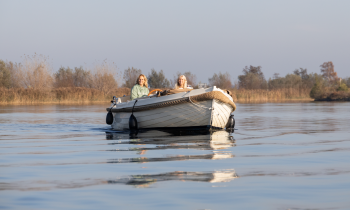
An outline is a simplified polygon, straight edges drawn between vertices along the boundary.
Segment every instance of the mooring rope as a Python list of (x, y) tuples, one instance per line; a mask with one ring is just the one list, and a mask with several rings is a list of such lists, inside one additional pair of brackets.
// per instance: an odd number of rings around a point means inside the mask
[(134, 108), (138, 100), (135, 100), (135, 102), (132, 109), (132, 113), (133, 115)]

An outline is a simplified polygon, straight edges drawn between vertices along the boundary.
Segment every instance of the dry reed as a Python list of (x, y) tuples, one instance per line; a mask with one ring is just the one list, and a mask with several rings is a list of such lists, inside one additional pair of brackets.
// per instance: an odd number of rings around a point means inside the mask
[(304, 88), (306, 89), (287, 88), (285, 89), (264, 90), (262, 89), (249, 90), (241, 89), (233, 89), (232, 91), (233, 99), (235, 102), (242, 103), (255, 103), (276, 102), (286, 101), (303, 100), (311, 101), (314, 100), (309, 97), (310, 89)]
[[(64, 88), (45, 89), (19, 88), (12, 88), (8, 89), (4, 88), (0, 89), (0, 105), (13, 104), (30, 104), (53, 103), (80, 103), (101, 102), (105, 103), (110, 101), (113, 96), (120, 97), (124, 95), (130, 95), (130, 88), (113, 88), (107, 95), (104, 91), (91, 88), (75, 87), (68, 87)], [(233, 89), (232, 93), (234, 101), (240, 103), (253, 103), (276, 102), (298, 100), (305, 100), (312, 101), (309, 95), (311, 89), (295, 89), (289, 88), (291, 89), (263, 90), (259, 89), (255, 90)]]
[(95, 89), (90, 88), (74, 87), (68, 87), (66, 88), (42, 89), (37, 89), (27, 88), (29, 89), (21, 88), (13, 88), (9, 89), (3, 88), (0, 89), (0, 105), (13, 104), (31, 104), (54, 103), (77, 103), (100, 102), (107, 102), (111, 100), (113, 96), (119, 97), (125, 95), (130, 95), (130, 88), (116, 88), (112, 90), (109, 94), (106, 94), (102, 91)]

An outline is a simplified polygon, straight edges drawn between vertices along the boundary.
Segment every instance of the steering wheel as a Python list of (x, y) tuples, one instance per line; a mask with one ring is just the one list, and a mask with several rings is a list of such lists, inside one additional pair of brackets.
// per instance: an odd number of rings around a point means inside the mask
[(149, 92), (148, 96), (152, 93), (156, 91), (163, 91), (160, 89), (156, 89), (152, 90), (151, 92)]

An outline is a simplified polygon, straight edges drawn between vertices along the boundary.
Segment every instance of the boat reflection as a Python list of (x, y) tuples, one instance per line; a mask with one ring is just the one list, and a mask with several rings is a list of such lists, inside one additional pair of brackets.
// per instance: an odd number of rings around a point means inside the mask
[(121, 184), (132, 185), (136, 187), (149, 187), (153, 183), (167, 181), (182, 181), (186, 182), (187, 181), (208, 182), (212, 183), (225, 182), (229, 182), (238, 177), (234, 169), (230, 169), (228, 170), (219, 171), (211, 172), (190, 172), (178, 171), (159, 174), (149, 175), (133, 175), (129, 177), (122, 178), (118, 178), (114, 180), (108, 180), (108, 184)]
[(124, 144), (139, 145), (156, 145), (156, 147), (140, 147), (130, 148), (126, 150), (120, 150), (116, 149), (111, 151), (128, 151), (153, 150), (176, 149), (188, 149), (211, 150), (218, 150), (230, 148), (235, 146), (235, 141), (232, 135), (224, 130), (199, 134), (193, 133), (180, 133), (180, 134), (175, 131), (170, 131), (148, 130), (150, 131), (141, 132), (136, 135), (138, 136), (130, 137), (128, 133), (106, 132), (106, 140), (116, 140), (107, 144), (112, 145)]
[[(127, 133), (113, 132), (106, 132), (106, 139), (109, 140), (108, 145), (120, 146), (120, 148), (107, 150), (116, 152), (131, 151), (135, 151), (140, 156), (127, 158), (123, 157), (112, 159), (108, 159), (107, 163), (113, 164), (134, 163), (144, 163), (168, 161), (207, 160), (213, 160), (233, 158), (235, 156), (229, 151), (221, 151), (235, 146), (235, 141), (230, 133), (223, 130), (215, 131), (204, 131), (196, 130), (192, 131), (174, 130), (148, 130), (139, 132), (136, 135)], [(217, 182), (228, 182), (238, 177), (233, 168), (228, 170), (207, 172), (196, 172), (178, 171), (156, 174), (131, 175), (127, 177), (108, 180), (108, 184), (121, 184), (132, 185), (136, 187), (148, 187), (153, 183), (167, 181), (195, 181), (216, 183)], [(162, 157), (145, 157), (146, 151), (155, 150), (164, 150), (166, 149), (184, 149), (211, 150), (210, 154), (203, 154), (185, 155), (179, 154), (173, 155), (169, 155)], [(133, 146), (128, 148), (128, 144)]]
[(218, 152), (214, 152), (214, 154), (196, 155), (180, 155), (163, 157), (151, 158), (142, 157), (134, 158), (133, 158), (111, 159), (106, 162), (109, 163), (142, 163), (153, 162), (172, 161), (181, 161), (185, 160), (204, 159), (214, 159), (212, 160), (231, 158), (235, 156), (228, 152), (226, 153)]

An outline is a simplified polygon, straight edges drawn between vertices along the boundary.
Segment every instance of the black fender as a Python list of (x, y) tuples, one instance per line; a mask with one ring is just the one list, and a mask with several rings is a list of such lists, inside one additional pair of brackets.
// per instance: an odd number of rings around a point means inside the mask
[(235, 121), (234, 116), (235, 115), (231, 114), (228, 120), (228, 122), (226, 126), (226, 130), (230, 132), (234, 133), (235, 125)]
[(113, 115), (111, 111), (110, 110), (107, 114), (106, 119), (106, 124), (111, 125), (113, 122)]

